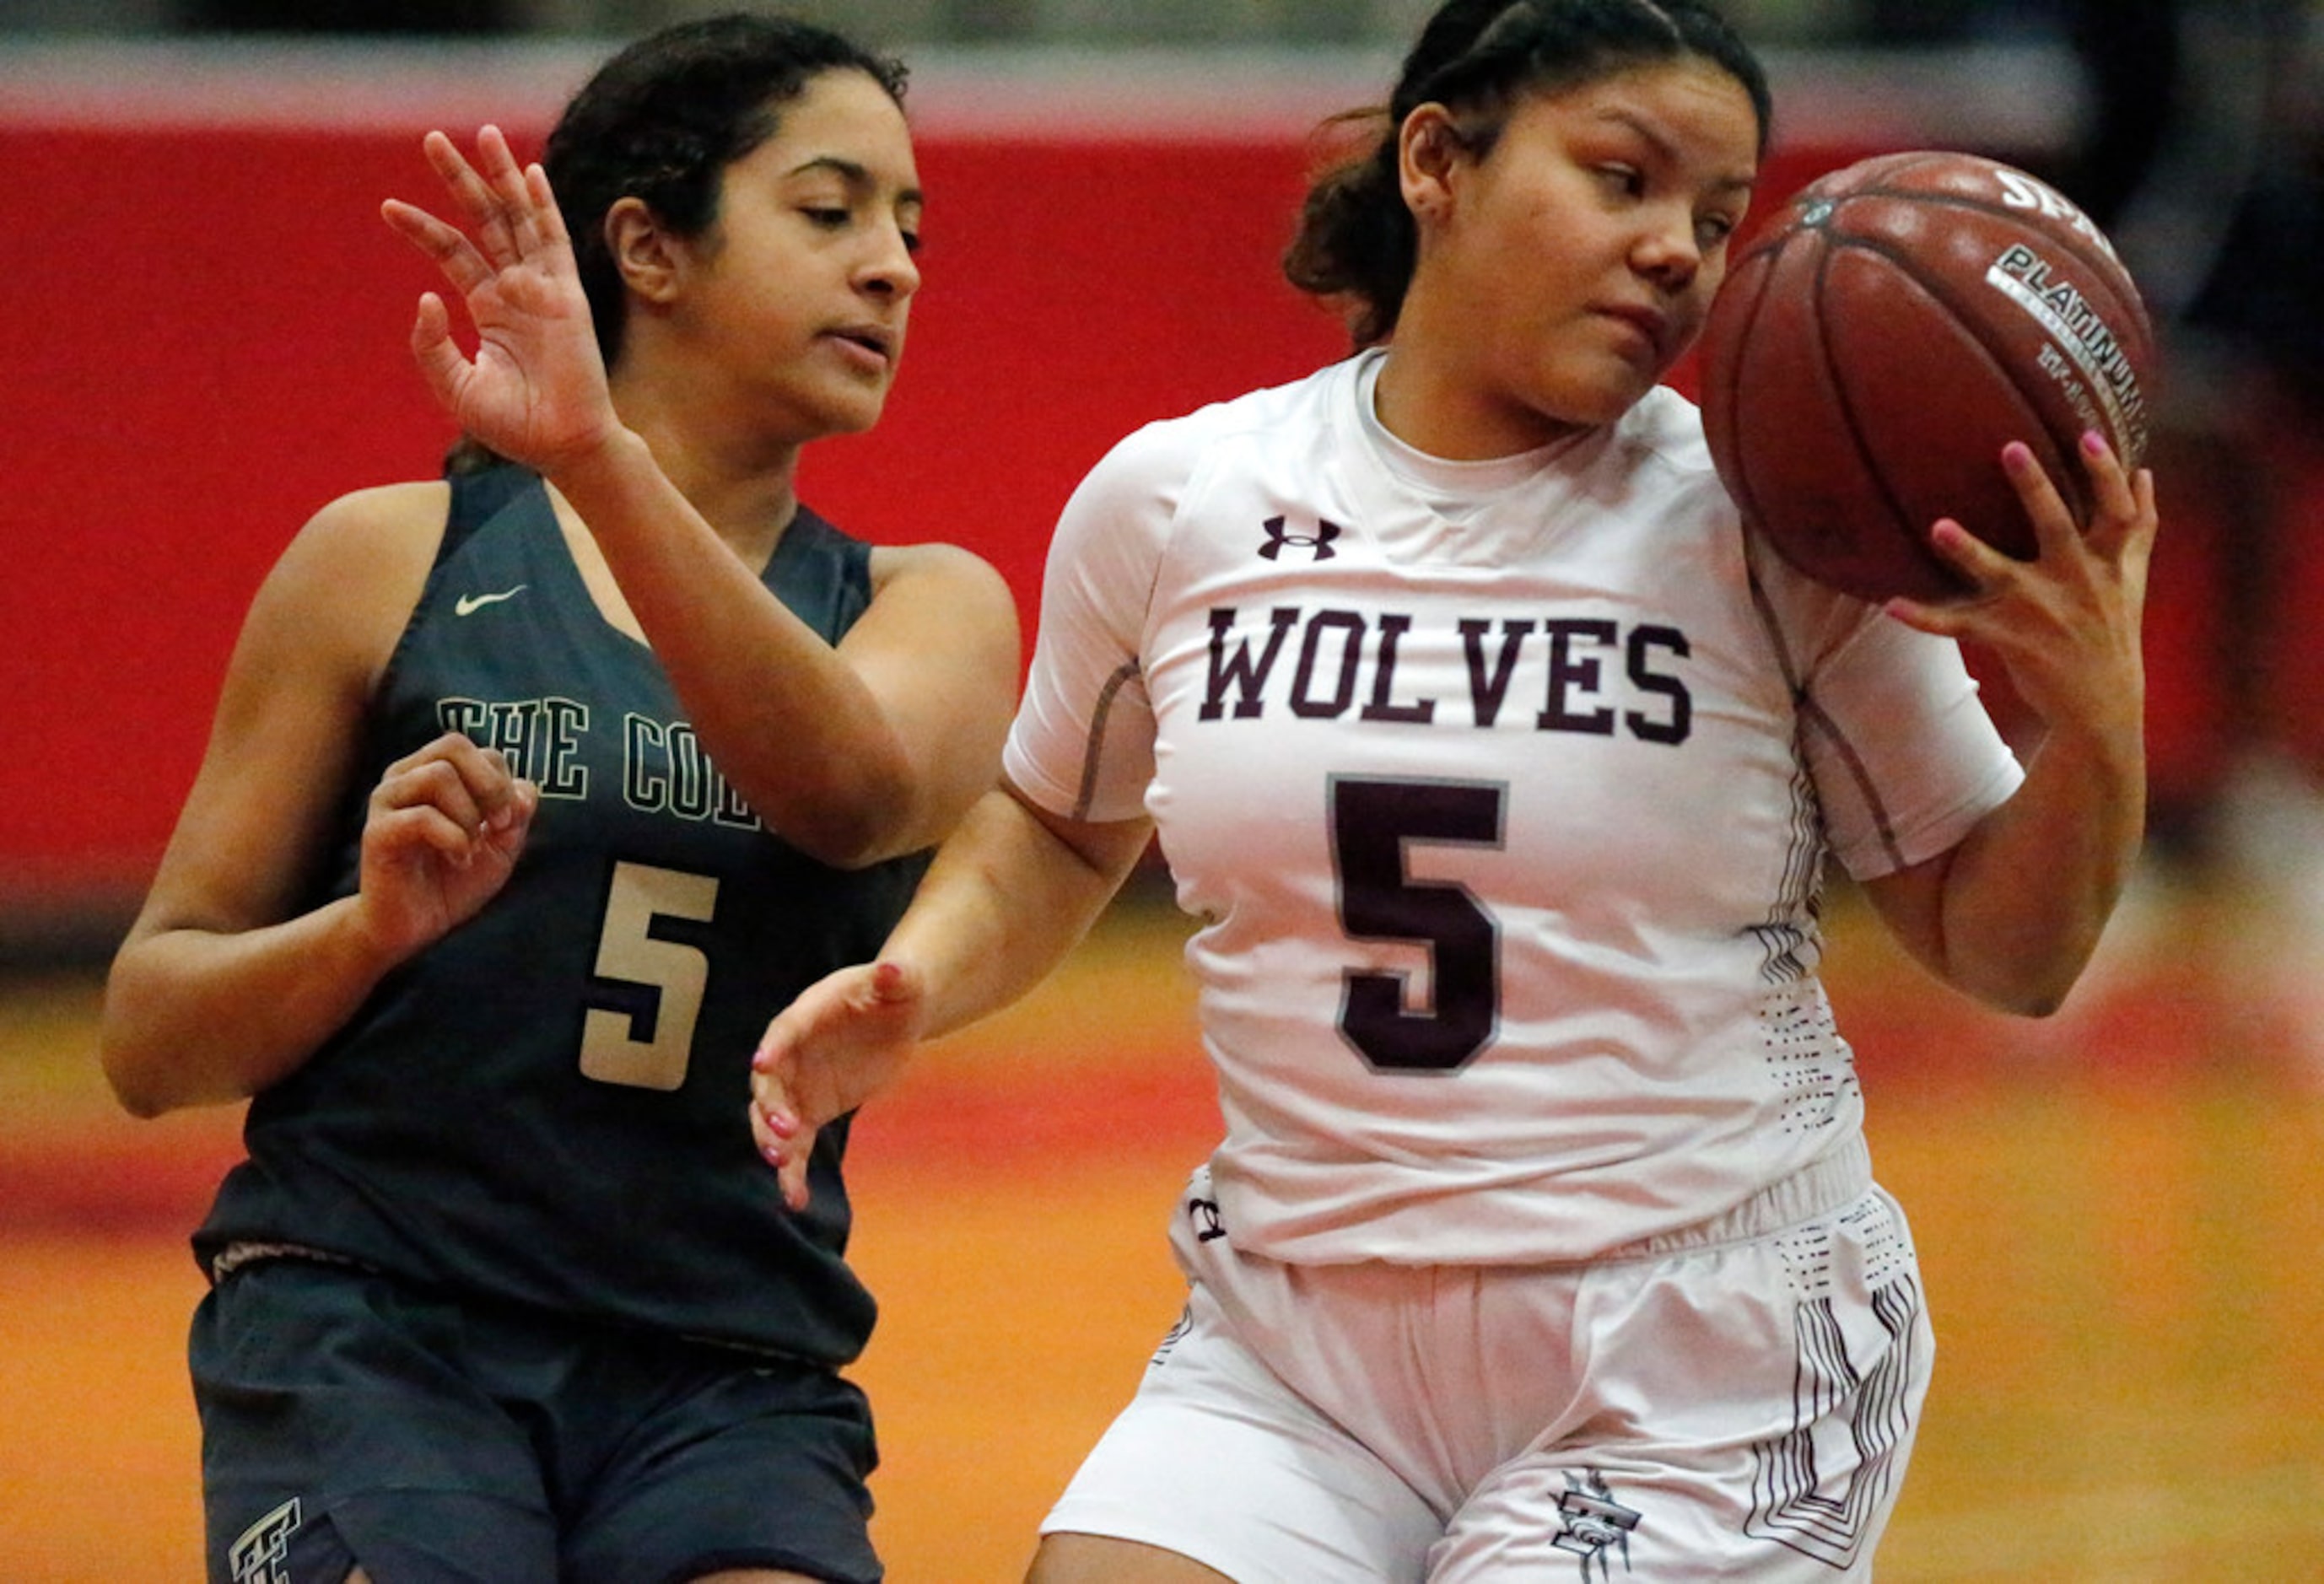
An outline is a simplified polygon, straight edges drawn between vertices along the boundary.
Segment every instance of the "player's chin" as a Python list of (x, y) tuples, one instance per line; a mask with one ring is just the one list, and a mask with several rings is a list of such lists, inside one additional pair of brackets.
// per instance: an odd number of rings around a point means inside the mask
[(1618, 361), (1590, 373), (1590, 376), (1560, 381), (1544, 410), (1565, 423), (1587, 429), (1615, 423), (1655, 387), (1665, 369), (1659, 364), (1647, 365)]
[(1588, 407), (1591, 422), (1609, 421), (1634, 404), (1662, 380), (1675, 360), (1664, 337), (1646, 335), (1632, 325), (1603, 320), (1604, 334), (1597, 338), (1573, 337), (1545, 361), (1540, 373), (1545, 382), (1556, 388), (1577, 410)]
[(1659, 343), (1651, 347), (1635, 345), (1624, 348), (1616, 355), (1614, 370), (1609, 375), (1609, 383), (1616, 388), (1621, 407), (1627, 409), (1656, 385), (1663, 382), (1679, 358), (1670, 347)]
[(816, 429), (825, 435), (860, 434), (874, 428), (883, 412), (890, 387), (884, 380), (877, 384), (833, 389), (819, 392), (812, 410)]

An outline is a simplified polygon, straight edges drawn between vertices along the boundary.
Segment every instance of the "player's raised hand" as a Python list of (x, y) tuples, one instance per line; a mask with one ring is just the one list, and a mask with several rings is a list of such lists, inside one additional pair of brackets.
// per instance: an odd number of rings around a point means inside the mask
[(413, 354), (427, 384), (467, 435), (500, 455), (547, 473), (562, 458), (584, 452), (618, 428), (587, 303), (560, 213), (540, 165), (519, 166), (502, 132), (490, 124), (478, 131), (474, 164), (441, 131), (428, 134), (423, 152), (445, 185), (460, 226), (401, 199), (386, 199), (381, 212), (390, 226), (438, 264), (450, 288), (461, 296), (479, 338), (475, 357), (465, 356), (452, 336), (449, 310), (437, 292), (421, 295), (411, 336)]
[(771, 1021), (752, 1064), (750, 1124), (758, 1149), (776, 1169), (786, 1202), (796, 1211), (808, 1202), (807, 1164), (818, 1128), (856, 1109), (891, 1082), (917, 1044), (926, 1022), (923, 990), (917, 972), (902, 962), (882, 961), (837, 971), (810, 987)]
[(389, 766), (371, 793), (361, 843), (359, 898), (374, 935), (401, 956), (418, 951), (474, 916), (505, 884), (524, 846), (539, 796), (532, 783), (512, 774), (503, 755), (453, 732)]
[(1941, 521), (1932, 529), (1931, 542), (1940, 555), (1969, 579), (1975, 592), (1950, 603), (1892, 600), (1886, 609), (1916, 628), (1982, 645), (2004, 664), (2023, 703), (2044, 723), (2109, 723), (2137, 731), (2144, 699), (2141, 624), (2158, 518), (2153, 474), (2144, 468), (2130, 474), (2100, 435), (2086, 434), (2078, 450), (2091, 486), (2091, 520), (2080, 529), (2055, 484), (2023, 444), (2006, 447), (2000, 459), (2035, 530), (2037, 555), (2031, 562), (2015, 559), (1987, 545), (1956, 521)]

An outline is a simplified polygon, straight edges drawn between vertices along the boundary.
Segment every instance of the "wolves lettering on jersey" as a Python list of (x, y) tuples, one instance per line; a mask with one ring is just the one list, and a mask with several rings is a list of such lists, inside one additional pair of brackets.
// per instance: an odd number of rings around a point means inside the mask
[[(446, 730), (461, 732), (480, 745), (501, 751), (514, 774), (532, 780), (545, 798), (584, 799), (588, 795), (588, 773), (583, 760), (584, 741), (591, 730), (588, 706), (564, 697), (486, 702), (467, 697), (439, 700), (438, 715)], [(712, 762), (691, 725), (685, 722), (661, 722), (633, 713), (622, 718), (622, 796), (630, 807), (650, 814), (667, 813), (689, 821), (709, 820), (741, 830), (761, 830), (761, 822)]]
[[(1669, 668), (1692, 652), (1684, 632), (1662, 623), (1623, 624), (1599, 618), (1503, 618), (1498, 624), (1485, 618), (1458, 618), (1454, 629), (1466, 665), (1467, 689), (1453, 699), (1467, 714), (1440, 715), (1438, 696), (1398, 697), (1398, 657), (1419, 616), (1279, 605), (1267, 612), (1263, 635), (1233, 607), (1210, 609), (1210, 672), (1200, 720), (1263, 718), (1270, 695), (1302, 719), (1339, 719), (1364, 696), (1358, 716), (1365, 721), (1496, 726), (1521, 669), (1531, 676), (1519, 695), (1542, 700), (1531, 722), (1536, 730), (1609, 736), (1619, 729), (1645, 741), (1673, 745), (1684, 743), (1692, 729), (1692, 698), (1684, 678)], [(1280, 674), (1277, 666), (1295, 629), (1300, 631), (1296, 661)]]

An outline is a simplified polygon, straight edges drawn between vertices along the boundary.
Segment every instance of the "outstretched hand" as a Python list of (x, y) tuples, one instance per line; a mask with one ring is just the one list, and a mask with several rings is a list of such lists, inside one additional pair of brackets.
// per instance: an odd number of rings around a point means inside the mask
[(757, 1147), (777, 1171), (783, 1196), (793, 1211), (808, 1203), (807, 1165), (818, 1128), (854, 1110), (893, 1081), (927, 1025), (923, 988), (917, 972), (894, 961), (838, 970), (807, 989), (770, 1023), (752, 1064), (750, 1123)]
[(2138, 731), (2144, 695), (2140, 637), (2151, 554), (2159, 522), (2152, 473), (2128, 472), (2101, 437), (2092, 432), (2080, 445), (2080, 461), (2091, 482), (2092, 514), (2087, 528), (2078, 527), (2058, 488), (2023, 444), (2006, 446), (2000, 459), (2035, 530), (2037, 557), (2022, 562), (1984, 543), (1956, 520), (1940, 520), (1931, 531), (1932, 548), (1968, 579), (1974, 592), (1960, 600), (1938, 604), (1895, 599), (1886, 609), (1917, 629), (1982, 645), (2002, 661), (2021, 700), (2046, 724), (2072, 723)]
[(447, 303), (433, 290), (421, 295), (411, 336), (414, 356), (428, 386), (468, 436), (502, 456), (544, 472), (596, 445), (619, 426), (567, 233), (540, 165), (519, 166), (502, 132), (489, 124), (478, 132), (474, 165), (442, 132), (429, 132), (422, 145), (467, 231), (401, 199), (386, 199), (381, 212), (389, 226), (437, 263), (450, 288), (460, 295), (479, 337), (474, 359), (464, 355), (453, 337)]

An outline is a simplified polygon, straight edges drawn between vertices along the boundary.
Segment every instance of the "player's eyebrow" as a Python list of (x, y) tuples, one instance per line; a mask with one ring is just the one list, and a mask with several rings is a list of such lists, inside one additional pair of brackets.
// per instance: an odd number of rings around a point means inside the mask
[[(879, 184), (870, 169), (859, 161), (836, 155), (819, 155), (802, 161), (788, 173), (794, 177), (819, 173), (835, 174), (854, 194), (862, 195), (876, 191)], [(922, 189), (912, 187), (901, 190), (895, 196), (898, 204), (918, 206), (925, 204)]]
[[(1651, 146), (1660, 159), (1672, 163), (1680, 162), (1682, 153), (1668, 134), (1652, 122), (1622, 106), (1615, 106), (1600, 110), (1600, 118), (1628, 129)], [(1757, 170), (1731, 172), (1716, 180), (1711, 184), (1713, 190), (1721, 193), (1738, 193), (1748, 195), (1757, 188)]]

